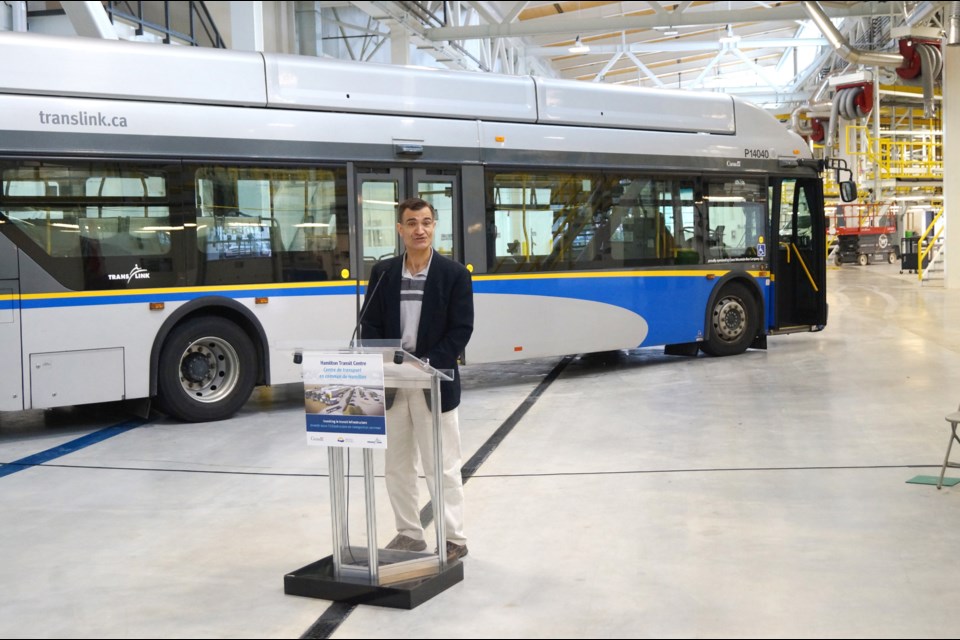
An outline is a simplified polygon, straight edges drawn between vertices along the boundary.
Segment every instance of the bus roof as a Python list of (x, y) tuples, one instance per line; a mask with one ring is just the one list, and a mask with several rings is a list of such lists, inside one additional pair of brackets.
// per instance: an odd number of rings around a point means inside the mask
[(300, 56), (32, 34), (0, 31), (0, 59), (9, 61), (0, 68), (0, 93), (67, 96), (397, 115), (732, 135), (736, 133), (735, 99), (723, 94), (662, 90), (564, 80), (396, 66)]

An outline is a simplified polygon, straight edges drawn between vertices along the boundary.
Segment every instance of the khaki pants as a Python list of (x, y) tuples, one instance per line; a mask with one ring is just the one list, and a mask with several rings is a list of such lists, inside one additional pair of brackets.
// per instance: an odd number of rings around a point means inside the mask
[[(386, 413), (387, 431), (387, 449), (385, 455), (385, 475), (387, 491), (394, 511), (397, 531), (413, 539), (424, 540), (424, 532), (420, 522), (420, 510), (418, 484), (418, 454), (423, 467), (432, 501), (436, 505), (437, 497), (433, 495), (434, 485), (434, 464), (431, 413), (422, 389), (410, 389), (400, 388), (391, 407)], [(445, 516), (445, 529), (447, 540), (460, 545), (467, 544), (463, 529), (463, 507), (464, 497), (461, 472), (461, 446), (457, 408), (441, 414), (441, 430), (443, 454), (442, 469)]]

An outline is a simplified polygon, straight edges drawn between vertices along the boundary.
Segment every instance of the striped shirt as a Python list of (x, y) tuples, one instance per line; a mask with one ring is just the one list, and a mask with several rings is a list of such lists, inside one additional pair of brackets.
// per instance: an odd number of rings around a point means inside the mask
[(432, 250), (430, 257), (424, 270), (415, 275), (411, 274), (406, 263), (406, 254), (403, 259), (402, 278), (400, 292), (400, 306), (401, 344), (404, 350), (411, 353), (415, 353), (423, 298), (428, 273), (433, 256)]

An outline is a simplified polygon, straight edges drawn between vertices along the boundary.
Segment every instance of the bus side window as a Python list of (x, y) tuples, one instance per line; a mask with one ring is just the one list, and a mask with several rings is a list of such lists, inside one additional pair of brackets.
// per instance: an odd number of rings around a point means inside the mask
[(349, 236), (346, 220), (345, 171), (341, 168), (214, 167), (201, 167), (196, 170), (198, 278), (205, 284), (229, 283), (252, 283), (274, 281), (319, 281), (349, 277)]
[(758, 257), (758, 247), (766, 243), (766, 225), (767, 189), (765, 183), (757, 178), (738, 178), (711, 179), (706, 185), (704, 200), (707, 206), (708, 234), (708, 258), (717, 261)]
[(488, 202), (494, 203), (488, 211), (488, 267), (491, 272), (585, 270), (626, 266), (652, 266), (699, 262), (700, 253), (696, 245), (692, 182), (661, 176), (613, 173), (608, 174), (552, 172), (548, 173), (494, 173), (487, 176)]
[(5, 215), (32, 243), (26, 250), (64, 285), (77, 290), (115, 288), (124, 279), (108, 278), (108, 274), (127, 273), (133, 266), (157, 274), (147, 284), (156, 285), (171, 271), (172, 231), (167, 193), (167, 167), (155, 165), (120, 165), (116, 162), (66, 161), (26, 161), (2, 171)]

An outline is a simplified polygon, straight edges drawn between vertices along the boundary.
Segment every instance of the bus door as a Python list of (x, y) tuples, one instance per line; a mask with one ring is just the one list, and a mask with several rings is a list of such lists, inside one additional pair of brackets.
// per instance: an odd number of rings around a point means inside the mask
[(24, 409), (23, 400), (23, 364), (21, 344), (20, 313), (20, 294), (17, 259), (18, 251), (14, 244), (0, 233), (0, 353), (4, 354), (0, 364), (0, 411), (12, 411)]
[(433, 249), (443, 255), (462, 262), (462, 246), (458, 239), (460, 235), (460, 222), (459, 169), (389, 168), (358, 167), (356, 171), (357, 180), (358, 226), (356, 255), (363, 261), (357, 270), (358, 280), (367, 281), (374, 264), (380, 261), (401, 254), (403, 249), (396, 231), (397, 204), (409, 197), (419, 197), (431, 203), (437, 214), (437, 224), (434, 232)]
[(775, 280), (776, 318), (773, 329), (788, 330), (794, 327), (822, 326), (826, 324), (827, 315), (825, 287), (825, 273), (826, 269), (824, 217), (822, 209), (822, 186), (819, 179), (809, 178), (799, 179), (791, 178), (782, 180), (779, 185), (772, 185), (773, 197), (779, 196), (779, 221), (775, 221), (774, 227), (778, 230), (776, 261), (773, 267)]

